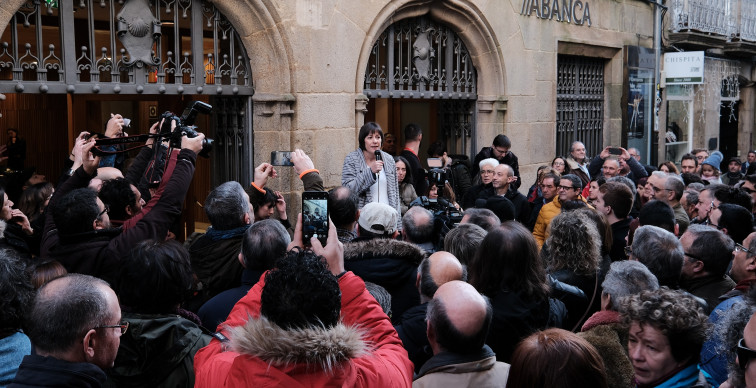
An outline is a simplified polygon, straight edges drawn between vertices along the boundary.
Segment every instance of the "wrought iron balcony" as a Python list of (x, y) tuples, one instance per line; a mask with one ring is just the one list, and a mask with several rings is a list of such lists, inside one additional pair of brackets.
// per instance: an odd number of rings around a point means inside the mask
[(670, 42), (680, 47), (692, 49), (704, 49), (715, 48), (722, 49), (724, 53), (739, 56), (756, 54), (756, 0), (672, 0), (669, 4), (670, 13), (669, 18)]

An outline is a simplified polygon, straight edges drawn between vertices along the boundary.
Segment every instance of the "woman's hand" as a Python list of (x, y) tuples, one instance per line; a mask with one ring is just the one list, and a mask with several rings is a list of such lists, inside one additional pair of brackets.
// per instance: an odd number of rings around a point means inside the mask
[(279, 219), (283, 221), (288, 219), (287, 218), (286, 207), (286, 203), (284, 198), (282, 194), (278, 191), (274, 192), (277, 198), (276, 203), (276, 209), (278, 213), (279, 217)]
[(377, 159), (370, 163), (369, 162), (369, 166), (371, 170), (374, 174), (378, 174), (383, 168), (383, 161), (381, 160), (377, 160)]
[(33, 230), (31, 226), (27, 216), (20, 210), (16, 209), (12, 209), (11, 216), (11, 220), (21, 226), (23, 231), (28, 235), (33, 235)]

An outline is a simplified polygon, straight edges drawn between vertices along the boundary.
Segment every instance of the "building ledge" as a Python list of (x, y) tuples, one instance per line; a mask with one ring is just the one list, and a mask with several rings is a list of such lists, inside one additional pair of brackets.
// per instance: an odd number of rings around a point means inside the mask
[(688, 30), (689, 31), (673, 32), (669, 32), (669, 42), (681, 48), (698, 50), (702, 50), (710, 48), (723, 48), (727, 42), (727, 38), (725, 36), (711, 33), (707, 33)]

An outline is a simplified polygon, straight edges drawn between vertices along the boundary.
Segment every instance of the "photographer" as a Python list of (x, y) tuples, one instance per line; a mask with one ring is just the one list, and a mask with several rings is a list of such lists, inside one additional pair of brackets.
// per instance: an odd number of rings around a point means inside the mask
[(165, 239), (172, 224), (181, 213), (183, 202), (194, 173), (197, 154), (203, 149), (204, 135), (200, 133), (194, 138), (182, 136), (180, 142), (181, 149), (177, 156), (177, 162), (172, 174), (167, 180), (165, 189), (150, 211), (138, 219), (128, 229), (112, 228), (106, 206), (92, 190), (85, 188), (94, 177), (101, 158), (91, 153), (95, 143), (94, 139), (84, 140), (84, 133), (77, 140), (77, 152), (75, 166), (80, 163), (70, 177), (59, 187), (50, 200), (51, 211), (46, 213), (46, 221), (42, 239), (41, 256), (60, 261), (69, 272), (88, 274), (108, 280), (112, 280), (118, 272), (121, 258), (127, 254), (132, 246), (145, 239)]

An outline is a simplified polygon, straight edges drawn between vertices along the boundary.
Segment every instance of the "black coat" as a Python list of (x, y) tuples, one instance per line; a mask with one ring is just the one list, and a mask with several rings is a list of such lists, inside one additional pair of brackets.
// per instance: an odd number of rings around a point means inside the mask
[(374, 283), (383, 287), (392, 295), (392, 323), (398, 323), (406, 310), (420, 303), (419, 293), (416, 287), (417, 270), (420, 263), (426, 255), (424, 251), (415, 245), (407, 242), (383, 238), (369, 239), (358, 238), (344, 245), (344, 265), (346, 270), (354, 273), (365, 281)]
[(426, 361), (433, 356), (427, 336), (426, 312), (428, 304), (424, 303), (413, 307), (405, 311), (401, 319), (401, 323), (394, 326), (407, 352), (410, 359), (414, 364), (416, 374)]
[(106, 374), (98, 367), (94, 364), (82, 362), (76, 363), (66, 361), (51, 357), (45, 357), (37, 355), (27, 355), (24, 358), (13, 381), (8, 387), (15, 388), (38, 387), (80, 387), (84, 388), (93, 387), (102, 387), (107, 378)]
[(489, 296), (493, 309), (493, 319), (486, 343), (494, 350), (498, 361), (510, 363), (511, 355), (519, 342), (534, 332), (551, 327), (562, 327), (566, 312), (564, 304), (560, 301), (550, 298), (536, 299), (525, 295), (519, 291), (513, 290), (500, 290), (495, 294)]

